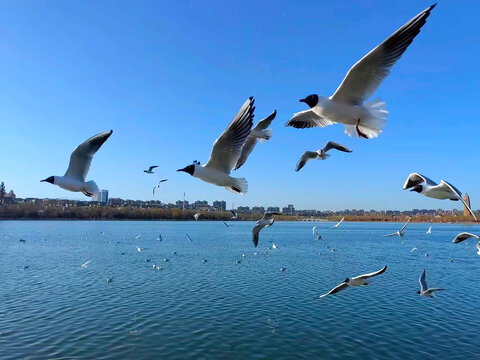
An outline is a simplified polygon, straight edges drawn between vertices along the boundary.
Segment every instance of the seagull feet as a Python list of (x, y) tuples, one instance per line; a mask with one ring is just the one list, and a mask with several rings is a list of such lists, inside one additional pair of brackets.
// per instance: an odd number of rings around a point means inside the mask
[(361, 137), (367, 139), (368, 139), (368, 136), (361, 132), (359, 128), (360, 118), (358, 118), (357, 121), (356, 130), (360, 138)]

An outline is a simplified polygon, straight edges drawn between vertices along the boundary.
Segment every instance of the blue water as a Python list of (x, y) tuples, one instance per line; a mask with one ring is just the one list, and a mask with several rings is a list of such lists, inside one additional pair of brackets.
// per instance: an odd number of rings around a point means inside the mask
[[(121, 358), (192, 359), (307, 359), (318, 358), (341, 359), (467, 359), (480, 358), (478, 334), (480, 327), (480, 260), (473, 241), (454, 245), (450, 242), (459, 231), (480, 232), (480, 225), (433, 224), (432, 235), (426, 235), (429, 224), (409, 224), (403, 239), (382, 237), (397, 230), (403, 224), (381, 223), (344, 223), (336, 230), (331, 223), (316, 223), (323, 240), (316, 241), (312, 234), (313, 223), (297, 222), (278, 222), (262, 231), (258, 249), (254, 248), (251, 239), (252, 222), (231, 222), (227, 229), (221, 222), (0, 221), (0, 359), (52, 358), (117, 359)], [(388, 264), (388, 271), (373, 279), (371, 286), (352, 288), (325, 298), (318, 297), (348, 277), (377, 270)], [(417, 295), (419, 274), (425, 268), (429, 286), (447, 288), (432, 299)], [(280, 250), (265, 252), (270, 245), (273, 240)], [(153, 262), (163, 267), (162, 271), (152, 270)], [(113, 276), (113, 282), (107, 284), (106, 276)], [(80, 268), (89, 259), (89, 267)], [(193, 237), (191, 243), (184, 233)], [(156, 240), (160, 233), (164, 241)]]

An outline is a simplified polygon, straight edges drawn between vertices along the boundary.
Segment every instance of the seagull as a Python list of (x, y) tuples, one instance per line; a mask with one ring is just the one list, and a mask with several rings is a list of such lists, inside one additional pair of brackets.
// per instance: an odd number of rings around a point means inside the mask
[(162, 236), (160, 233), (159, 236), (157, 238), (158, 241), (162, 242), (163, 241)]
[(332, 227), (338, 228), (343, 221), (344, 221), (345, 217), (341, 217), (343, 218), (339, 221), (341, 222), (339, 222), (335, 225)]
[(24, 239), (20, 239), (19, 242), (26, 243), (26, 240)]
[(477, 254), (480, 255), (480, 236), (470, 233), (466, 232), (462, 232), (457, 235), (452, 242), (455, 243), (459, 243), (470, 238), (474, 238), (478, 240), (478, 242), (476, 246), (477, 250)]
[(258, 220), (252, 231), (253, 235), (253, 240), (255, 247), (257, 247), (259, 238), (259, 234), (261, 230), (265, 227), (269, 227), (273, 225), (274, 221), (273, 215), (280, 215), (280, 213), (265, 212), (262, 218), (263, 219)]
[(107, 277), (106, 280), (107, 284), (111, 283), (112, 281), (113, 283), (113, 277)]
[(275, 243), (272, 242), (272, 250), (278, 250), (278, 248), (275, 244)]
[(324, 160), (331, 155), (327, 154), (327, 152), (332, 149), (335, 149), (340, 151), (345, 152), (351, 153), (353, 151), (348, 148), (342, 145), (332, 141), (328, 141), (323, 148), (318, 150), (314, 152), (310, 151), (306, 151), (301, 157), (297, 163), (295, 171), (299, 172), (298, 171), (305, 166), (308, 161), (314, 159), (319, 159)]
[(88, 260), (88, 261), (81, 265), (81, 268), (85, 268), (88, 267), (92, 260)]
[(161, 183), (164, 182), (168, 181), (168, 179), (164, 179), (160, 180), (158, 184), (153, 188), (153, 195), (155, 194), (155, 190), (159, 188)]
[(239, 169), (246, 161), (248, 157), (253, 150), (258, 140), (262, 143), (267, 141), (271, 138), (272, 134), (272, 129), (267, 129), (276, 116), (276, 109), (269, 116), (259, 121), (256, 125), (251, 131), (243, 147), (234, 169), (235, 170)]
[(159, 166), (151, 166), (147, 169), (149, 170), (143, 170), (145, 173), (150, 174), (154, 174), (153, 169), (157, 168)]
[(407, 221), (402, 228), (398, 231), (394, 233), (387, 235), (385, 235), (385, 237), (389, 237), (396, 236), (403, 237), (404, 232), (409, 223), (411, 219), (410, 216)]
[(198, 219), (201, 215), (201, 213), (197, 213), (193, 215), (193, 216), (196, 222)]
[(233, 211), (235, 210), (231, 210), (229, 211), (233, 214), (232, 215), (231, 219), (234, 220), (238, 219), (238, 215), (237, 212)]
[(193, 241), (189, 234), (186, 233), (186, 235), (190, 242), (194, 242)]
[(437, 291), (445, 290), (446, 289), (438, 288), (428, 288), (425, 277), (425, 271), (424, 269), (419, 278), (419, 281), (421, 288), (418, 292), (417, 290), (417, 294), (419, 294), (422, 296), (429, 297), (433, 297), (433, 293)]
[(285, 126), (299, 128), (324, 127), (336, 123), (341, 123), (345, 125), (345, 133), (351, 136), (366, 138), (375, 138), (381, 133), (387, 119), (386, 103), (379, 98), (366, 103), (364, 102), (373, 95), (382, 82), (390, 73), (391, 69), (414, 39), (426, 21), (431, 11), (436, 5), (432, 5), (410, 20), (382, 43), (376, 47), (355, 64), (348, 72), (343, 81), (331, 97), (321, 97), (315, 94), (310, 95), (299, 101), (306, 103), (311, 109), (294, 114)]
[(459, 199), (468, 210), (476, 222), (477, 219), (472, 211), (468, 205), (464, 200), (462, 196), (461, 192), (452, 185), (443, 180), (440, 181), (440, 185), (434, 182), (428, 178), (418, 173), (411, 173), (406, 180), (403, 186), (403, 189), (412, 189), (409, 191), (414, 191), (419, 193), (427, 197), (438, 199), (449, 199), (453, 201), (458, 201)]
[(411, 249), (411, 252), (417, 251), (417, 248), (415, 247)]
[(140, 234), (136, 236), (135, 239), (137, 239), (141, 238), (142, 235)]
[(280, 271), (286, 271), (286, 268), (284, 267), (280, 267)]
[(315, 235), (316, 234), (316, 230), (317, 226), (314, 226), (312, 229), (312, 234)]
[(215, 142), (213, 146), (210, 158), (205, 165), (192, 164), (182, 169), (176, 170), (185, 172), (206, 182), (219, 186), (223, 186), (229, 191), (243, 195), (248, 191), (248, 182), (243, 178), (234, 178), (229, 175), (231, 171), (235, 166), (241, 154), (244, 145), (247, 139), (250, 134), (253, 123), (254, 111), (254, 100), (251, 96), (242, 106), (227, 128)]
[(138, 246), (136, 246), (138, 252), (141, 252), (143, 250)]
[(225, 226), (226, 228), (227, 226), (227, 228), (231, 226), (232, 225), (227, 224), (224, 220), (223, 223)]
[(322, 236), (318, 234), (317, 234), (315, 238), (317, 240), (321, 240), (322, 238)]
[(110, 130), (96, 135), (90, 138), (76, 148), (71, 154), (69, 166), (64, 176), (52, 176), (40, 181), (54, 184), (64, 189), (74, 192), (83, 192), (86, 196), (91, 197), (100, 191), (96, 183), (92, 180), (87, 182), (85, 181), (94, 155), (111, 135), (114, 130)]
[(327, 293), (320, 296), (321, 298), (326, 296), (329, 295), (334, 294), (347, 288), (350, 286), (358, 286), (369, 285), (369, 282), (364, 281), (371, 277), (373, 277), (381, 274), (385, 272), (387, 268), (387, 266), (386, 266), (381, 269), (375, 272), (365, 274), (351, 278), (346, 278), (342, 283), (338, 285)]
[(428, 230), (426, 234), (431, 234), (432, 225), (431, 225)]

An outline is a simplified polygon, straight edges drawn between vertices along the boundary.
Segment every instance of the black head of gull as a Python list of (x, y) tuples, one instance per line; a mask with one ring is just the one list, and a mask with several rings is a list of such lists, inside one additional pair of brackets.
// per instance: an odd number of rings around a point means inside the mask
[(195, 169), (195, 165), (190, 165), (186, 166), (186, 167), (182, 169), (179, 169), (176, 171), (181, 172), (179, 171), (185, 172), (193, 176)]
[(348, 283), (350, 280), (348, 277), (343, 281), (346, 283)]
[(51, 176), (45, 179), (40, 181), (41, 182), (47, 182), (53, 184), (54, 184), (55, 178), (54, 176)]
[(314, 94), (312, 94), (303, 99), (301, 99), (298, 101), (306, 103), (310, 108), (312, 108), (316, 106), (319, 100), (319, 99), (318, 95)]

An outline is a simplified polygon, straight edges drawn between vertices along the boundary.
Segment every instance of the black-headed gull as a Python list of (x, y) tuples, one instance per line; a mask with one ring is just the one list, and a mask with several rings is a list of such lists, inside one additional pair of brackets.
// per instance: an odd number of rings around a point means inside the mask
[(150, 166), (147, 170), (143, 170), (145, 173), (150, 174), (154, 174), (153, 169), (157, 168), (159, 166)]
[(447, 290), (446, 289), (440, 288), (428, 288), (425, 277), (426, 275), (425, 270), (423, 270), (419, 278), (419, 282), (421, 287), (421, 289), (416, 293), (421, 295), (422, 296), (429, 297), (433, 297), (433, 293), (437, 291)]
[(343, 221), (344, 221), (345, 217), (342, 217), (342, 218), (338, 223), (333, 226), (334, 228), (338, 228)]
[(396, 236), (403, 237), (404, 233), (405, 230), (409, 223), (411, 219), (412, 218), (408, 218), (407, 222), (404, 225), (401, 229), (394, 233), (387, 235), (385, 235), (385, 237), (389, 237)]
[(255, 247), (257, 247), (259, 239), (259, 234), (261, 230), (265, 227), (269, 227), (273, 225), (274, 221), (273, 215), (280, 215), (280, 213), (272, 212), (265, 212), (262, 218), (262, 219), (258, 220), (252, 231), (253, 236), (253, 240)]
[(111, 130), (96, 135), (90, 138), (76, 148), (71, 154), (69, 166), (64, 176), (52, 176), (40, 181), (54, 184), (66, 190), (74, 192), (83, 192), (86, 196), (91, 197), (100, 191), (96, 183), (92, 180), (87, 182), (85, 181), (94, 155), (111, 135), (113, 131)]
[(365, 274), (350, 278), (347, 277), (342, 283), (338, 285), (327, 293), (320, 296), (321, 297), (325, 297), (325, 296), (334, 294), (338, 292), (346, 289), (350, 286), (358, 286), (369, 285), (369, 282), (366, 281), (366, 279), (379, 275), (385, 272), (387, 268), (387, 266), (386, 266), (381, 269), (375, 272)]
[(345, 152), (351, 153), (353, 151), (348, 148), (342, 145), (332, 141), (328, 141), (323, 148), (318, 150), (314, 152), (310, 151), (306, 151), (301, 157), (297, 163), (295, 170), (297, 172), (310, 160), (315, 159), (326, 160), (330, 155), (326, 153), (331, 149), (335, 149), (340, 151)]
[(452, 242), (455, 243), (459, 243), (466, 240), (470, 238), (474, 238), (474, 239), (478, 240), (478, 242), (476, 246), (477, 250), (477, 254), (480, 255), (480, 236), (471, 233), (465, 232), (464, 232), (457, 234), (457, 235), (453, 240)]
[(161, 183), (164, 182), (168, 181), (168, 179), (164, 179), (160, 180), (158, 184), (153, 188), (153, 195), (155, 194), (155, 190), (159, 188)]

